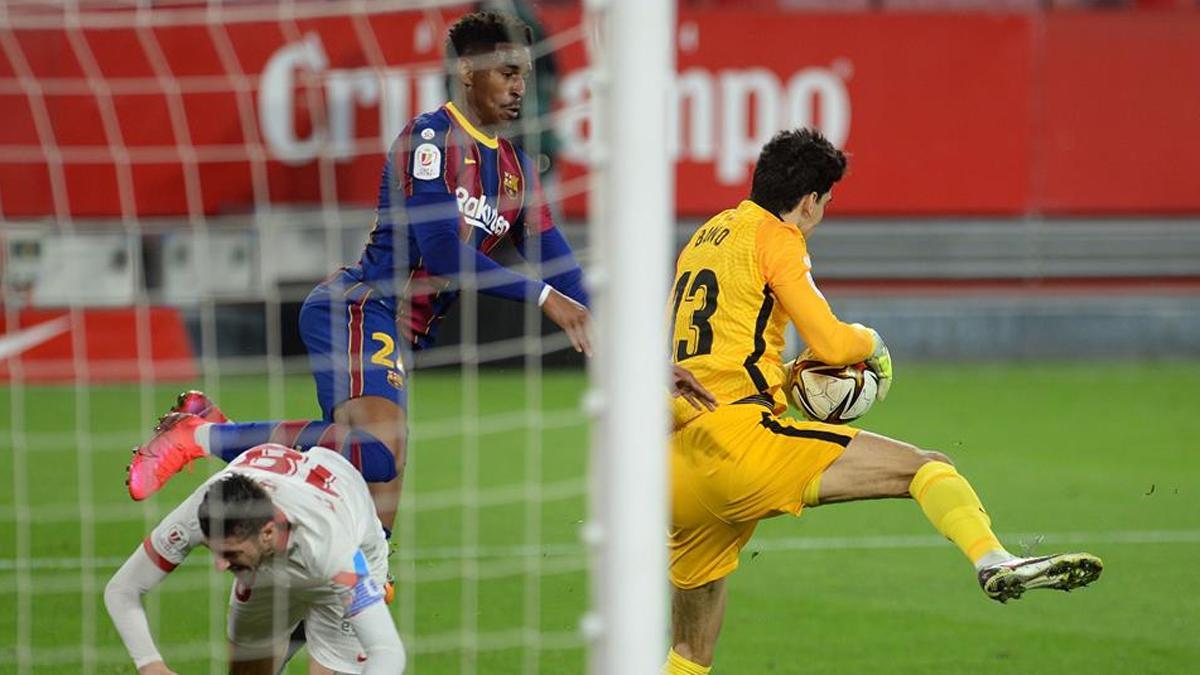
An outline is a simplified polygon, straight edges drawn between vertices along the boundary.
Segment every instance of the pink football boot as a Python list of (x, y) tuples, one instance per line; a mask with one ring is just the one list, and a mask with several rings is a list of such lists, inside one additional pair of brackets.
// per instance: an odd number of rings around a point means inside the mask
[(154, 435), (145, 443), (134, 449), (132, 462), (127, 468), (128, 475), (126, 483), (131, 497), (136, 501), (144, 500), (159, 490), (173, 476), (193, 461), (208, 454), (195, 442), (194, 433), (197, 427), (207, 422), (204, 418), (193, 414), (173, 412), (164, 416), (156, 427)]
[(227, 417), (207, 395), (197, 390), (189, 390), (178, 395), (175, 406), (171, 408), (170, 413), (183, 413), (192, 414), (203, 418), (205, 422), (216, 423), (224, 423), (229, 421)]

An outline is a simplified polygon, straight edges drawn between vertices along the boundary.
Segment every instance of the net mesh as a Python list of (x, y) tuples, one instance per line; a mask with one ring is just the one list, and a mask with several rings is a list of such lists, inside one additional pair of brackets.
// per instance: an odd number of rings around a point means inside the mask
[[(444, 2), (190, 2), (152, 1), (0, 4), (0, 101), (9, 122), (0, 140), (0, 228), (5, 339), (19, 333), (24, 344), (4, 343), (5, 445), (0, 470), (13, 477), (0, 493), (0, 595), (11, 609), (0, 622), (0, 671), (103, 673), (130, 661), (103, 607), (103, 589), (114, 571), (164, 515), (223, 464), (204, 461), (142, 505), (130, 502), (121, 481), (129, 453), (184, 387), (203, 388), (233, 419), (318, 419), (306, 357), (296, 338), (296, 307), (317, 280), (356, 258), (372, 222), (383, 151), (412, 115), (438, 106), (447, 94), (440, 53), (447, 25), (470, 7)], [(586, 559), (576, 533), (584, 512), (587, 425), (578, 405), (585, 382), (577, 363), (548, 356), (569, 344), (561, 333), (546, 331), (537, 305), (502, 304), (474, 292), (483, 279), (470, 280), (441, 345), (417, 355), (409, 393), (409, 461), (390, 565), (399, 585), (393, 612), (409, 653), (409, 672), (569, 672), (582, 670), (582, 640), (576, 627), (586, 602)], [(180, 672), (226, 671), (225, 617), (231, 579), (213, 569), (202, 549), (144, 599), (156, 641), (168, 664)], [(577, 11), (550, 11), (533, 55), (554, 59), (578, 92), (587, 60)], [(580, 222), (587, 184), (580, 170), (542, 173), (561, 227), (586, 261), (586, 233)], [(553, 155), (549, 131), (586, 124), (583, 104), (553, 111), (546, 100), (525, 128), (530, 156)], [(305, 672), (302, 658), (288, 672)], [(561, 154), (583, 153), (568, 143)]]

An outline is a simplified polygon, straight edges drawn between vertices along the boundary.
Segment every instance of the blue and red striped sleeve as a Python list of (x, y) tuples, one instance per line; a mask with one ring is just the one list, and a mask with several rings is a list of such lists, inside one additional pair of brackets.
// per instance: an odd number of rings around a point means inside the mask
[[(527, 179), (526, 205), (522, 213), (522, 222), (518, 223), (516, 245), (519, 252), (525, 259), (536, 266), (542, 279), (556, 290), (586, 307), (591, 302), (584, 284), (583, 272), (574, 256), (570, 245), (555, 224), (536, 168), (523, 152), (518, 150), (519, 157)], [(534, 237), (538, 238), (536, 244), (531, 241)]]

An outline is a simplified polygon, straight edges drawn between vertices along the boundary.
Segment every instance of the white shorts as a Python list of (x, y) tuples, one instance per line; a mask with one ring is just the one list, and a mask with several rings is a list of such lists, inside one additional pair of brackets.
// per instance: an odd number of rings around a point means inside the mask
[[(326, 588), (293, 588), (280, 595), (272, 583), (256, 583), (248, 593), (236, 582), (231, 592), (227, 632), (234, 660), (255, 660), (281, 656), (286, 652), (288, 637), (300, 621), (304, 620), (307, 646), (310, 656), (323, 666), (336, 672), (357, 675), (364, 670), (366, 656), (349, 621), (343, 618), (345, 610), (336, 592)], [(386, 557), (368, 560), (372, 577), (381, 587), (386, 581)]]

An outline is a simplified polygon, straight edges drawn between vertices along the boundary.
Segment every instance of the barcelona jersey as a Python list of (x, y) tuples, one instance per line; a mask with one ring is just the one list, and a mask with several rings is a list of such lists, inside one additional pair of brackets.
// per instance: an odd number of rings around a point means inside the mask
[[(301, 336), (307, 349), (324, 419), (331, 420), (341, 402), (365, 396), (382, 397), (403, 408), (407, 405), (406, 355), (431, 345), (439, 322), (467, 284), (479, 292), (520, 302), (541, 301), (552, 288), (583, 305), (589, 304), (582, 273), (563, 235), (553, 225), (537, 178), (527, 157), (507, 140), (489, 136), (474, 127), (451, 103), (415, 118), (396, 139), (383, 166), (375, 226), (359, 262), (334, 274), (313, 289), (302, 306), (299, 319)], [(541, 274), (542, 280), (531, 279), (506, 268), (491, 258), (506, 240)]]
[[(437, 324), (458, 297), (458, 287), (434, 263), (478, 276), (481, 291), (521, 301), (541, 291), (542, 285), (491, 263), (490, 256), (507, 237), (520, 245), (529, 233), (536, 235), (554, 226), (532, 164), (523, 152), (506, 139), (489, 136), (473, 126), (451, 102), (434, 111), (414, 118), (395, 141), (387, 157), (380, 183), (376, 223), (359, 263), (346, 271), (393, 304), (402, 336), (416, 349), (431, 343)], [(463, 244), (477, 254), (468, 259), (456, 244)], [(464, 258), (467, 269), (459, 269)]]

